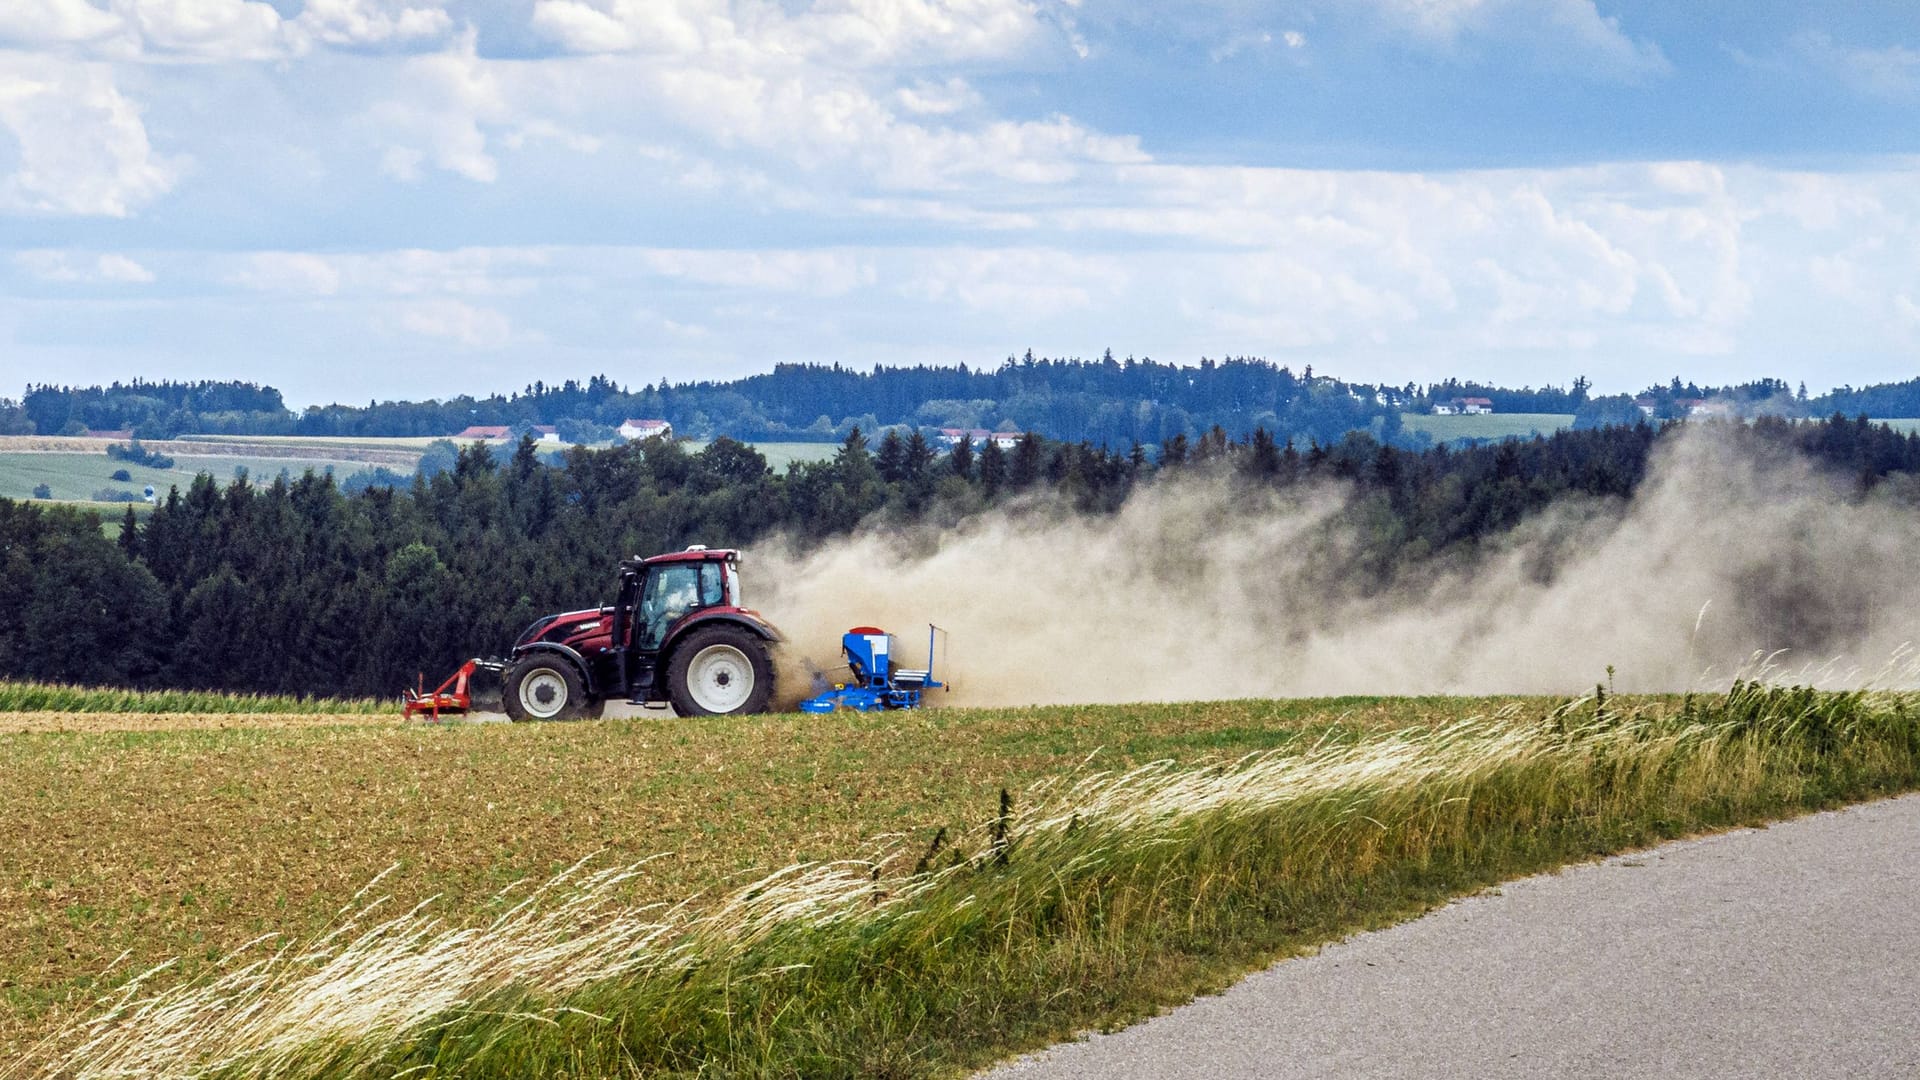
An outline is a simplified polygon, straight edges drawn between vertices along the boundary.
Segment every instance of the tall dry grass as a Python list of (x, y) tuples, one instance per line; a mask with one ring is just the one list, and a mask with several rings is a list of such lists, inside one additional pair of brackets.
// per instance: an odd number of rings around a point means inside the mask
[(23, 1076), (56, 1077), (523, 1075), (920, 1075), (949, 1073), (1093, 1024), (1138, 1016), (1270, 956), (1411, 913), (1462, 891), (1592, 854), (1912, 786), (1920, 776), (1920, 733), (1905, 695), (1777, 689), (1748, 684), (1662, 712), (1613, 710), (1602, 693), (1543, 713), (1494, 716), (1186, 769), (1162, 763), (1119, 774), (1090, 774), (1003, 798), (969, 835), (903, 838), (874, 858), (785, 868), (713, 901), (633, 908), (618, 899), (634, 868), (575, 868), (530, 892), (487, 927), (444, 926), (426, 905), (382, 920), (378, 902), (351, 909), (324, 939), (236, 957), (217, 978), (149, 991), (163, 976), (138, 979)]

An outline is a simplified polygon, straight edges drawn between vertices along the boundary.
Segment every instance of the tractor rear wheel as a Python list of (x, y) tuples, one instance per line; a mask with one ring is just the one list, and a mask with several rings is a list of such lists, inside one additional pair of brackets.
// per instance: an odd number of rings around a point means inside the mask
[(667, 670), (668, 697), (676, 713), (682, 716), (743, 714), (765, 712), (773, 690), (774, 673), (765, 642), (759, 636), (739, 626), (723, 625), (695, 631), (676, 648)]
[(503, 704), (510, 719), (516, 722), (578, 719), (588, 710), (584, 682), (574, 664), (556, 655), (536, 652), (521, 658), (509, 668), (503, 682)]

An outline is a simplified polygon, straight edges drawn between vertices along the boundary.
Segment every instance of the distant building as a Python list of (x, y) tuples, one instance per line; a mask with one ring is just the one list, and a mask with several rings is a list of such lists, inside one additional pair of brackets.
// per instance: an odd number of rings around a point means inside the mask
[(452, 437), (456, 440), (464, 442), (469, 441), (504, 442), (512, 439), (512, 433), (510, 427), (503, 425), (475, 425), (467, 428)]
[(1432, 415), (1445, 416), (1458, 415), (1460, 411), (1458, 404), (1448, 403), (1441, 403), (1433, 405), (1431, 411)]
[(998, 432), (992, 433), (990, 437), (992, 442), (1001, 449), (1014, 449), (1025, 436), (1021, 433)]
[(977, 448), (983, 445), (988, 439), (992, 438), (993, 433), (984, 429), (971, 429), (943, 428), (940, 432), (940, 438), (945, 445), (950, 448), (958, 445), (963, 438), (971, 438), (971, 445)]
[(560, 444), (562, 440), (556, 427), (547, 425), (534, 425), (531, 430), (538, 442), (546, 444)]
[(664, 419), (626, 419), (618, 429), (618, 434), (627, 440), (634, 441), (656, 436), (667, 438), (672, 437), (672, 425)]
[(1656, 411), (1657, 405), (1656, 400), (1649, 396), (1643, 396), (1635, 399), (1634, 404), (1645, 416), (1652, 417)]
[(1452, 402), (1458, 414), (1471, 415), (1493, 414), (1494, 410), (1492, 400), (1482, 397), (1464, 397), (1456, 399)]

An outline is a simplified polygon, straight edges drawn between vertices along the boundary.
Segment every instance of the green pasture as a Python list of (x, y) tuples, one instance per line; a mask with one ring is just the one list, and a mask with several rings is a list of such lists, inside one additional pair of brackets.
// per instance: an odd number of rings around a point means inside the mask
[(1437, 443), (1468, 438), (1480, 439), (1527, 438), (1535, 434), (1548, 435), (1572, 425), (1573, 414), (1519, 413), (1440, 416), (1426, 414), (1404, 413), (1402, 419), (1405, 430), (1427, 432)]
[[(224, 484), (234, 478), (237, 469), (244, 468), (254, 480), (267, 481), (284, 469), (296, 477), (310, 468), (320, 472), (331, 467), (340, 478), (369, 465), (358, 462), (324, 458), (203, 455), (173, 455), (176, 463), (172, 469), (159, 469), (112, 459), (101, 453), (17, 451), (0, 453), (0, 497), (18, 500), (32, 500), (35, 487), (45, 483), (53, 500), (90, 502), (101, 489), (140, 494), (144, 486), (151, 483), (162, 496), (173, 484), (184, 488), (198, 472), (207, 471)], [(131, 479), (125, 481), (111, 480), (112, 473), (125, 468)]]
[[(782, 473), (791, 463), (825, 460), (834, 456), (842, 444), (835, 442), (754, 442), (748, 444), (764, 456), (775, 473)], [(689, 453), (697, 453), (708, 445), (708, 440), (688, 440), (683, 444)]]

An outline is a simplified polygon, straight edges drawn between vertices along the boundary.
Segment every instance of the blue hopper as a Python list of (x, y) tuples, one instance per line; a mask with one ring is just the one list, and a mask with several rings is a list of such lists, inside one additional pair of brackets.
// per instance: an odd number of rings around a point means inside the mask
[(925, 690), (946, 687), (932, 676), (936, 627), (929, 627), (928, 669), (922, 670), (893, 667), (893, 635), (874, 627), (855, 627), (843, 635), (842, 648), (850, 674), (849, 682), (832, 684), (832, 688), (800, 703), (801, 711), (813, 713), (829, 713), (839, 709), (874, 711), (918, 708)]

